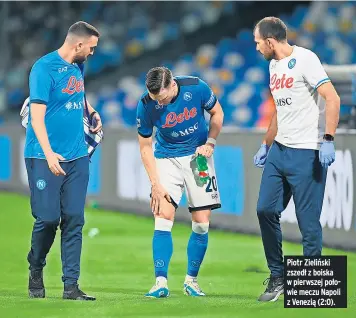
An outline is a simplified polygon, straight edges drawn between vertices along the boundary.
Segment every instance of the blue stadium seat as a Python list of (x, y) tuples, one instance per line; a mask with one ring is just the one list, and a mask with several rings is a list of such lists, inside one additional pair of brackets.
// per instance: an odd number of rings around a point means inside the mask
[[(251, 29), (242, 29), (237, 33), (236, 38), (223, 38), (217, 43), (213, 54), (208, 50), (200, 49), (195, 57), (190, 54), (183, 55), (176, 63), (165, 62), (163, 63), (174, 70), (176, 66), (189, 62), (187, 71), (191, 75), (200, 77), (209, 83), (219, 96), (220, 101), (224, 109), (225, 115), (224, 124), (238, 126), (244, 128), (255, 126), (259, 118), (258, 108), (264, 102), (263, 95), (269, 84), (268, 63), (256, 50)], [(356, 32), (351, 30), (344, 32), (338, 30), (337, 25), (330, 32), (330, 27), (326, 29), (322, 22), (310, 29), (304, 26), (309, 10), (307, 6), (302, 5), (296, 8), (293, 14), (281, 16), (292, 32), (297, 32), (294, 41), (298, 45), (304, 46), (316, 52), (323, 63), (338, 63), (341, 59), (345, 63), (356, 63), (355, 44), (354, 40)], [(354, 3), (345, 3), (343, 4), (332, 4), (327, 10), (325, 20), (337, 17), (345, 5), (356, 7)], [(123, 112), (122, 116), (128, 116), (123, 122), (134, 125), (134, 110)], [(136, 80), (144, 84), (144, 74)], [(342, 107), (342, 113), (346, 112), (350, 109)], [(339, 50), (339, 44), (343, 48)], [(352, 49), (350, 55), (348, 49)], [(232, 83), (229, 79), (233, 79)]]
[[(91, 2), (81, 7), (81, 18), (90, 22), (105, 19), (99, 25), (103, 31), (101, 42), (93, 57), (89, 58), (86, 73), (93, 75), (99, 74), (107, 67), (119, 67), (128, 56), (138, 56), (148, 50), (164, 45), (168, 41), (174, 41), (185, 32), (189, 32), (205, 24), (214, 23), (215, 19), (223, 14), (230, 14), (235, 3), (231, 2), (222, 3), (210, 2), (203, 6), (198, 3), (188, 2), (176, 9), (182, 13), (173, 16), (155, 15), (155, 9), (146, 8), (144, 3), (134, 3), (120, 11), (120, 4), (114, 3)], [(211, 85), (225, 110), (225, 124), (243, 127), (254, 127), (259, 118), (258, 109), (263, 102), (263, 92), (268, 88), (269, 82), (268, 63), (256, 50), (252, 29), (242, 29), (237, 32), (236, 37), (222, 39), (215, 45), (202, 45), (194, 55), (188, 52), (175, 61), (162, 61), (162, 64), (173, 70), (176, 75), (187, 74), (200, 77)], [(312, 12), (312, 6), (298, 5), (292, 14), (280, 16), (288, 25), (291, 42), (315, 51), (323, 63), (356, 63), (356, 36), (354, 16), (356, 12), (356, 6), (354, 2), (347, 1), (342, 3), (337, 2), (326, 4), (326, 10), (318, 15)], [(144, 89), (145, 72), (131, 80), (123, 86), (119, 84), (113, 94), (106, 92), (99, 92), (96, 106), (103, 115), (104, 124), (109, 124), (130, 127), (135, 126), (135, 106)], [(15, 87), (8, 95), (8, 105), (16, 105), (24, 96), (24, 89)], [(44, 41), (53, 41), (55, 36), (51, 28), (42, 33)], [(118, 15), (124, 18), (117, 23)], [(342, 112), (349, 111), (343, 108)]]

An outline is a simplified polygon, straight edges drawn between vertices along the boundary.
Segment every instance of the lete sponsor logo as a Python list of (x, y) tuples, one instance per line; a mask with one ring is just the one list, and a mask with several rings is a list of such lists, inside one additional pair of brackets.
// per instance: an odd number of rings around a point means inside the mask
[[(350, 150), (340, 151), (342, 150), (336, 150), (336, 160), (329, 168), (327, 178), (323, 206), (320, 221), (322, 227), (327, 227), (331, 229), (342, 229), (346, 231), (350, 230), (352, 226), (353, 208), (353, 167), (351, 154)], [(281, 214), (281, 222), (292, 223), (297, 223), (295, 212), (295, 206), (293, 200), (291, 200), (285, 211)]]
[(270, 89), (272, 93), (275, 90), (277, 90), (285, 88), (289, 88), (293, 87), (293, 83), (294, 81), (293, 77), (290, 77), (286, 78), (286, 74), (283, 74), (281, 78), (278, 78), (276, 73), (271, 77), (270, 82)]
[(161, 127), (164, 128), (169, 128), (173, 127), (177, 125), (177, 123), (181, 123), (192, 118), (196, 117), (197, 113), (197, 111), (196, 107), (194, 107), (190, 110), (189, 111), (187, 107), (185, 107), (183, 112), (178, 114), (174, 112), (171, 112), (167, 114), (165, 124)]
[(70, 95), (74, 94), (76, 92), (80, 93), (78, 92), (84, 91), (84, 81), (82, 80), (77, 80), (75, 76), (71, 76), (68, 81), (67, 84), (66, 88), (62, 89), (62, 93), (67, 93)]

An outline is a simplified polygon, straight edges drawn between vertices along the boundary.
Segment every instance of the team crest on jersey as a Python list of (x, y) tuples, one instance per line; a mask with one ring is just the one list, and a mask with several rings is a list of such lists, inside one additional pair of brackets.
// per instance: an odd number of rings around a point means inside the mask
[(296, 59), (294, 58), (292, 59), (288, 62), (288, 65), (289, 69), (295, 68), (294, 67), (296, 63)]
[(192, 94), (189, 92), (185, 92), (183, 97), (185, 101), (190, 101), (192, 98)]

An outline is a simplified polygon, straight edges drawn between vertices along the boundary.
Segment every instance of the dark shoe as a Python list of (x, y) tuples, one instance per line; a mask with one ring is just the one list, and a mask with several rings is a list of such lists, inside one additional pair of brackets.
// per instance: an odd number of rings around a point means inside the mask
[(90, 296), (86, 294), (82, 291), (80, 290), (78, 285), (65, 285), (63, 295), (63, 299), (75, 300), (94, 301), (96, 300), (96, 298), (92, 296)]
[(279, 296), (284, 293), (284, 278), (282, 277), (274, 277), (271, 275), (270, 277), (266, 279), (263, 283), (264, 286), (268, 283), (267, 287), (264, 293), (259, 296), (258, 301), (263, 301), (267, 302), (270, 301), (274, 302), (274, 301), (278, 300)]
[(43, 272), (42, 270), (38, 270), (36, 271), (30, 271), (29, 278), (29, 288), (28, 286), (29, 293), (29, 297), (32, 298), (45, 298), (45, 290), (43, 280)]

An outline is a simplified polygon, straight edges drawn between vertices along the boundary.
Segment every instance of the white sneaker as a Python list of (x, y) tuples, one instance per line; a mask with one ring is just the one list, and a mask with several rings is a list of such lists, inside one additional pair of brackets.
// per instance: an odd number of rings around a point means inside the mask
[(186, 280), (184, 283), (184, 288), (183, 290), (185, 295), (192, 296), (205, 296), (205, 294), (200, 288), (196, 278), (195, 278), (191, 280)]
[(167, 283), (157, 282), (156, 283), (151, 289), (148, 293), (145, 294), (146, 297), (155, 298), (164, 298), (169, 297), (170, 294)]

